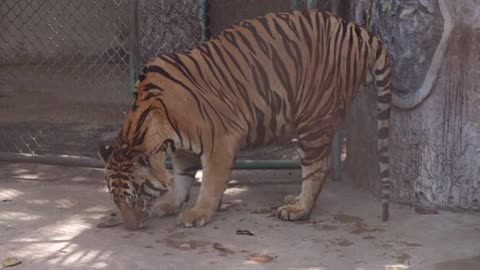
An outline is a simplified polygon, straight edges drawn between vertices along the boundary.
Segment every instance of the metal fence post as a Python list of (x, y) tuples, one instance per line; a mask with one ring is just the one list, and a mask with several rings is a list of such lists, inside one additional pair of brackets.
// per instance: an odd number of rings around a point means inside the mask
[(209, 37), (207, 21), (207, 0), (199, 0), (199, 16), (201, 32), (201, 40), (202, 42), (207, 41)]
[(343, 137), (340, 130), (337, 130), (336, 134), (334, 136), (332, 146), (332, 156), (333, 176), (333, 180), (338, 181), (336, 180), (340, 180), (341, 176), (341, 153)]
[(296, 10), (300, 8), (300, 2), (304, 0), (292, 0), (291, 3), (292, 9), (295, 10)]
[(132, 94), (134, 90), (135, 84), (139, 74), (139, 61), (138, 28), (138, 0), (131, 0), (130, 4), (129, 17), (129, 66), (130, 72), (129, 70), (130, 75), (129, 80), (129, 88)]
[(317, 7), (317, 0), (307, 0), (307, 9), (312, 9)]

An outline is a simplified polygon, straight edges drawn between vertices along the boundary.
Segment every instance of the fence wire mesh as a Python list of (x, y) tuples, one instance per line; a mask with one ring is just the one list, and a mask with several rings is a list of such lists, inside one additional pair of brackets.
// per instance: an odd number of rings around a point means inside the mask
[[(116, 135), (131, 100), (129, 84), (132, 61), (137, 69), (151, 57), (162, 53), (180, 51), (191, 47), (201, 40), (200, 10), (202, 1), (206, 3), (206, 27), (209, 35), (218, 34), (221, 29), (245, 18), (251, 18), (272, 11), (287, 11), (292, 9), (293, 0), (212, 0), (208, 1), (190, 0), (66, 0), (2, 0), (0, 7), (0, 153), (19, 153), (41, 155), (54, 155), (96, 157), (96, 146), (98, 141), (108, 141)], [(241, 155), (256, 159), (291, 158), (295, 155), (293, 151), (275, 146)], [(327, 10), (331, 9), (331, 1), (299, 1), (298, 8), (312, 7)]]
[(104, 1), (86, 0), (81, 1), (71, 0), (5, 0), (0, 2), (0, 105), (2, 116), (0, 120), (0, 152), (8, 152), (32, 154), (49, 154), (83, 156), (95, 156), (95, 138), (106, 135), (115, 130), (129, 101), (128, 88), (129, 61), (128, 56), (128, 22), (129, 0)]

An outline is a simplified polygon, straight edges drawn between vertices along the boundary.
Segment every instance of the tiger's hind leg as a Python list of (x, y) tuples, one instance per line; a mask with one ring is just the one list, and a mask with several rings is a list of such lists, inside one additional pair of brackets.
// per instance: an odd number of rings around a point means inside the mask
[(302, 188), (301, 193), (297, 196), (291, 195), (285, 196), (285, 205), (277, 209), (277, 215), (279, 219), (290, 221), (308, 219), (329, 172), (331, 164), (330, 157), (331, 141), (333, 137), (333, 132), (321, 131), (317, 129), (313, 131), (309, 134), (305, 134), (300, 140), (299, 150), (300, 154), (302, 169)]

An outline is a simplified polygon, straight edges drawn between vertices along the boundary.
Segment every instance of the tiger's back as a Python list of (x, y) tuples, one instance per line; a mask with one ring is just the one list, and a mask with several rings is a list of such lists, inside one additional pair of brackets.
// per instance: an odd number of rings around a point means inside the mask
[[(182, 94), (189, 94), (195, 99), (199, 99), (196, 108), (199, 115), (206, 113), (215, 118), (207, 129), (217, 129), (219, 134), (228, 130), (248, 133), (243, 146), (255, 146), (264, 144), (284, 135), (295, 135), (297, 125), (312, 124), (321, 120), (311, 118), (321, 115), (342, 115), (350, 104), (355, 91), (369, 73), (375, 62), (375, 52), (381, 49), (379, 41), (364, 29), (352, 23), (346, 23), (343, 19), (327, 14), (310, 11), (303, 13), (297, 12), (291, 13), (269, 14), (263, 17), (247, 20), (238, 25), (226, 29), (218, 36), (186, 53), (164, 55), (154, 59), (148, 64), (145, 74), (160, 66), (193, 92), (189, 93), (170, 92), (165, 94), (164, 100), (168, 100), (168, 93), (174, 101)], [(257, 127), (248, 129), (248, 124), (256, 123)]]

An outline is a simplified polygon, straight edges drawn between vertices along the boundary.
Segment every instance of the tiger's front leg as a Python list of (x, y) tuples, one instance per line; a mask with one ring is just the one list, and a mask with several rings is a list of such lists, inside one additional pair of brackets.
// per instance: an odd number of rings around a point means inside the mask
[(196, 173), (201, 167), (201, 162), (199, 157), (194, 154), (182, 150), (178, 150), (172, 153), (172, 158), (174, 174), (174, 179), (170, 191), (159, 200), (158, 207), (160, 210), (160, 215), (171, 215), (177, 213), (182, 206), (184, 202), (188, 201), (191, 188), (194, 182)]
[(199, 194), (196, 203), (192, 208), (184, 210), (177, 219), (177, 225), (185, 227), (201, 227), (208, 223), (218, 207), (220, 203), (228, 181), (230, 180), (232, 168), (235, 156), (223, 153), (218, 155), (212, 154), (204, 159), (202, 159), (203, 167), (203, 176)]

